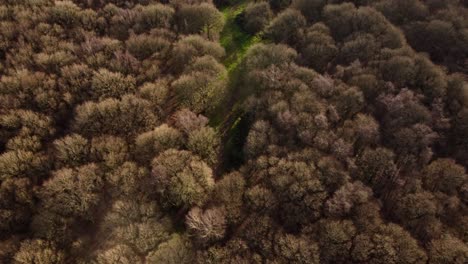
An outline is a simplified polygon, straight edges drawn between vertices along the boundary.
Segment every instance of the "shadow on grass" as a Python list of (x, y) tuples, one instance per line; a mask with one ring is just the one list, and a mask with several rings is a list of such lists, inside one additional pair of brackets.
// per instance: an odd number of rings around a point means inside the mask
[(232, 6), (222, 7), (220, 11), (224, 14), (225, 20), (225, 24), (220, 36), (220, 43), (225, 50), (226, 54), (223, 63), (227, 70), (229, 77), (227, 91), (224, 102), (213, 111), (209, 117), (211, 126), (217, 129), (222, 137), (222, 165), (221, 171), (237, 168), (243, 163), (243, 146), (250, 127), (250, 119), (243, 109), (242, 102), (249, 96), (242, 89), (242, 81), (243, 71), (240, 66), (249, 48), (255, 44), (261, 42), (261, 35), (250, 35), (242, 29), (239, 19), (244, 10), (247, 5), (248, 1), (244, 0)]

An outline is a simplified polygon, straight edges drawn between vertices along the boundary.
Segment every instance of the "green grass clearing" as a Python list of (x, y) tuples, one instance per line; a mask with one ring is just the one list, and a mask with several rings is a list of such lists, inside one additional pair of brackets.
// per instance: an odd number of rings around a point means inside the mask
[(257, 35), (254, 36), (247, 33), (236, 23), (236, 17), (242, 13), (247, 5), (247, 2), (243, 2), (238, 5), (230, 7), (227, 7), (221, 10), (224, 15), (225, 19), (225, 25), (221, 33), (220, 43), (224, 48), (226, 52), (226, 57), (224, 60), (224, 64), (228, 71), (229, 72), (233, 71), (238, 65), (245, 55), (248, 48), (257, 43), (262, 39)]
[(225, 49), (226, 53), (223, 63), (228, 73), (228, 89), (227, 94), (228, 102), (218, 107), (218, 109), (214, 111), (210, 117), (210, 124), (217, 129), (221, 129), (223, 123), (235, 113), (239, 105), (239, 102), (232, 102), (231, 100), (236, 97), (235, 95), (237, 87), (238, 75), (238, 66), (242, 61), (246, 54), (248, 49), (255, 44), (261, 41), (260, 35), (251, 35), (242, 30), (241, 26), (237, 23), (236, 18), (239, 15), (244, 11), (249, 1), (243, 1), (236, 5), (222, 8), (221, 11), (225, 18), (225, 24), (220, 34), (220, 44)]

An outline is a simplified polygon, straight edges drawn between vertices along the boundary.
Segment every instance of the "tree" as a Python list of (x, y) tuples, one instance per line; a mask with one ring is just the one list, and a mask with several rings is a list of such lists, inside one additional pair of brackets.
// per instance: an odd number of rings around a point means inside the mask
[(184, 33), (188, 34), (205, 33), (208, 39), (212, 40), (217, 38), (218, 33), (221, 31), (224, 25), (224, 18), (221, 12), (220, 12), (211, 4), (206, 3), (202, 3), (197, 5), (183, 5), (177, 14), (177, 18), (179, 27)]
[(430, 0), (425, 3), (431, 12), (433, 12), (440, 9), (445, 9), (449, 6), (450, 2), (451, 1), (439, 0)]
[(330, 150), (332, 154), (342, 161), (346, 161), (348, 158), (352, 156), (353, 152), (353, 145), (350, 143), (340, 138), (339, 138), (332, 142), (330, 144)]
[(397, 225), (393, 224), (379, 226), (375, 233), (365, 233), (357, 235), (353, 243), (354, 246), (351, 253), (352, 260), (356, 262), (383, 263), (403, 263), (409, 264), (412, 263), (424, 263), (427, 261), (427, 257), (424, 251), (418, 245), (417, 241), (410, 236), (404, 229)]
[(48, 9), (48, 18), (51, 23), (56, 23), (68, 28), (75, 27), (79, 25), (81, 20), (80, 8), (75, 4), (71, 1), (56, 1), (52, 7)]
[(431, 191), (440, 191), (445, 193), (449, 195), (455, 195), (466, 181), (468, 176), (467, 175), (464, 167), (455, 163), (455, 161), (451, 159), (438, 159), (431, 162), (424, 170), (423, 181), (426, 188)]
[(331, 192), (335, 191), (342, 186), (348, 181), (349, 177), (348, 173), (341, 162), (339, 162), (337, 158), (333, 156), (325, 156), (318, 159), (317, 166), (318, 170), (320, 179), (322, 183), (330, 193)]
[(390, 81), (399, 87), (412, 86), (416, 77), (416, 69), (414, 61), (412, 58), (404, 56), (396, 56), (392, 57), (382, 64), (382, 68), (381, 70), (383, 77), (384, 81)]
[(378, 143), (380, 138), (379, 124), (372, 116), (359, 113), (351, 120), (345, 121), (343, 135), (345, 139), (353, 141), (355, 148), (361, 148), (366, 146), (373, 145)]
[(163, 36), (159, 36), (156, 34), (141, 34), (139, 35), (131, 35), (127, 41), (126, 40), (126, 45), (129, 52), (139, 60), (143, 60), (148, 58), (154, 56), (162, 57), (167, 54), (170, 48), (171, 42)]
[(78, 134), (72, 134), (60, 139), (54, 141), (54, 147), (55, 153), (54, 157), (57, 164), (62, 167), (65, 166), (73, 167), (83, 165), (89, 160), (90, 150), (90, 145), (87, 139)]
[(150, 161), (156, 156), (164, 151), (172, 148), (177, 149), (186, 143), (181, 132), (174, 128), (170, 127), (166, 124), (164, 124), (151, 131), (146, 132), (141, 134), (136, 137), (135, 142), (135, 146), (136, 158), (140, 161), (145, 163)]
[[(424, 22), (417, 22), (409, 24), (405, 33), (413, 47), (419, 50), (425, 51), (430, 53), (432, 58), (438, 61), (443, 60), (445, 55), (443, 47), (450, 47), (450, 49), (456, 48), (455, 44), (457, 41), (457, 33), (452, 23), (448, 21), (443, 21), (438, 19), (434, 19), (426, 23)], [(417, 39), (423, 36), (428, 42), (423, 42)]]
[(170, 225), (167, 223), (170, 219), (146, 219), (139, 219), (139, 221), (116, 227), (111, 232), (110, 242), (115, 241), (121, 241), (127, 245), (130, 245), (137, 255), (144, 255), (148, 252), (155, 249), (170, 238), (171, 229), (169, 229)]
[(137, 263), (139, 262), (139, 258), (137, 254), (128, 246), (126, 245), (119, 244), (105, 250), (104, 250), (97, 255), (96, 263), (101, 264), (110, 264), (114, 263), (123, 264), (128, 264)]
[(411, 0), (407, 1), (401, 0), (393, 0), (389, 1), (381, 1), (375, 4), (375, 8), (381, 12), (392, 22), (399, 25), (404, 24), (410, 21), (422, 20), (428, 16), (428, 11), (426, 7), (423, 2), (416, 0)]
[(208, 124), (208, 118), (200, 114), (196, 114), (186, 108), (184, 108), (174, 113), (173, 117), (174, 123), (174, 124), (179, 130), (183, 132), (187, 135), (191, 132), (200, 129), (204, 127)]
[(169, 206), (182, 207), (187, 207), (195, 205), (202, 205), (214, 187), (214, 183), (212, 171), (199, 157), (194, 155), (188, 151), (182, 151), (171, 149), (162, 153), (152, 161), (152, 174), (157, 191), (161, 197), (163, 203)]
[(303, 225), (320, 218), (322, 211), (323, 204), (326, 198), (326, 193), (324, 188), (321, 183), (313, 165), (309, 165), (304, 162), (299, 162), (283, 160), (277, 160), (273, 159), (269, 162), (273, 163), (268, 170), (269, 178), (269, 183), (274, 194), (277, 197), (279, 205), (279, 216), (286, 228), (294, 230), (298, 229)]
[(90, 157), (96, 162), (102, 162), (105, 167), (108, 168), (113, 169), (121, 165), (128, 160), (129, 156), (128, 143), (123, 139), (118, 137), (112, 136), (102, 136), (98, 137), (94, 137), (91, 141)]
[(32, 182), (36, 183), (40, 178), (44, 176), (47, 171), (49, 166), (48, 161), (48, 157), (43, 154), (45, 153), (35, 153), (28, 151), (16, 150), (18, 151), (7, 151), (0, 155), (0, 180), (3, 181), (8, 179), (17, 178), (21, 178), (25, 177), (30, 179)]
[(302, 14), (306, 17), (308, 21), (316, 21), (320, 19), (321, 17), (321, 12), (327, 1), (323, 0), (293, 0), (292, 2), (292, 6), (302, 12)]
[(268, 0), (270, 6), (276, 11), (281, 10), (286, 8), (290, 5), (291, 1), (292, 0)]
[(135, 92), (136, 88), (136, 81), (133, 77), (129, 76), (123, 76), (122, 74), (118, 73), (111, 72), (102, 68), (95, 72), (91, 83), (91, 87), (94, 99), (99, 100), (105, 99), (111, 97), (119, 98), (125, 94)]
[(354, 207), (364, 203), (371, 199), (373, 194), (371, 189), (363, 184), (359, 181), (352, 183), (347, 183), (335, 192), (331, 198), (326, 202), (325, 207), (326, 211), (332, 216), (336, 216), (341, 217), (349, 214)]
[(0, 187), (0, 230), (3, 234), (8, 235), (25, 229), (29, 224), (34, 204), (33, 198), (33, 193), (30, 191), (33, 187), (32, 182), (26, 178), (20, 178), (18, 179), (14, 178), (10, 179), (2, 180)]
[[(59, 111), (63, 111), (63, 100), (57, 88), (55, 79), (52, 75), (37, 71), (37, 73), (26, 69), (22, 69), (13, 72), (9, 75), (5, 74), (1, 77), (1, 86), (2, 96), (8, 100), (3, 100), (4, 106), (7, 111), (1, 114), (6, 114), (6, 113), (30, 111), (34, 114), (39, 116), (46, 115), (57, 115)], [(24, 60), (32, 60), (31, 55), (27, 55), (28, 59)], [(16, 108), (18, 110), (11, 111)]]
[(356, 164), (358, 169), (357, 172), (357, 178), (365, 184), (369, 184), (377, 195), (380, 195), (384, 189), (391, 188), (396, 178), (398, 171), (396, 166), (394, 162), (394, 153), (390, 150), (384, 148), (380, 148), (374, 149), (366, 148), (361, 155), (357, 157)]
[[(468, 151), (466, 151), (468, 145), (468, 141), (467, 137), (468, 133), (468, 107), (466, 107), (459, 111), (455, 118), (454, 123), (453, 133), (454, 137), (455, 149), (457, 153), (458, 156), (464, 160), (464, 158), (468, 157)], [(465, 161), (464, 165), (468, 164)]]
[(419, 88), (417, 91), (423, 94), (427, 99), (432, 100), (436, 100), (438, 98), (446, 96), (448, 83), (445, 75), (443, 70), (432, 63), (427, 57), (421, 56), (417, 56), (415, 59), (415, 64), (417, 71), (414, 88)]
[[(241, 241), (236, 241), (236, 246), (240, 246), (239, 250), (241, 253), (243, 248), (247, 248), (252, 251), (253, 254), (265, 254), (265, 256), (274, 252), (275, 239), (279, 234), (280, 231), (282, 231), (272, 218), (267, 215), (252, 213), (246, 220), (244, 227), (240, 236)], [(257, 260), (253, 263), (262, 263)]]
[(211, 242), (220, 240), (225, 236), (226, 222), (224, 210), (220, 208), (211, 208), (203, 210), (198, 207), (193, 207), (186, 216), (185, 223), (190, 232), (194, 234), (196, 239), (201, 243)]
[(359, 87), (360, 89), (363, 93), (365, 97), (366, 101), (371, 102), (381, 94), (385, 88), (383, 84), (377, 79), (375, 75), (371, 74), (361, 74), (353, 76), (348, 83), (353, 86)]
[(58, 81), (58, 85), (64, 92), (64, 93), (70, 93), (69, 104), (80, 103), (84, 101), (89, 98), (91, 90), (91, 81), (93, 77), (93, 71), (85, 64), (71, 64), (73, 65), (68, 65), (61, 68), (61, 77)]
[(384, 113), (382, 122), (384, 135), (386, 137), (391, 138), (396, 131), (404, 127), (409, 127), (416, 124), (430, 124), (431, 114), (425, 106), (420, 101), (420, 97), (413, 92), (407, 89), (403, 89), (396, 95), (388, 95), (380, 97), (378, 101), (382, 103)]
[(254, 158), (262, 154), (268, 146), (276, 141), (274, 135), (273, 129), (269, 123), (269, 122), (262, 120), (257, 120), (252, 126), (249, 131), (244, 148), (244, 152), (247, 158)]
[(2, 141), (16, 135), (17, 136), (25, 137), (30, 136), (36, 136), (41, 139), (46, 139), (53, 135), (55, 131), (53, 119), (49, 116), (36, 112), (28, 110), (23, 110), (20, 109), (16, 110), (11, 110), (4, 114), (0, 115), (0, 124), (2, 128), (1, 132), (5, 139), (2, 138)]
[(261, 258), (259, 254), (254, 251), (250, 249), (246, 241), (242, 239), (238, 238), (234, 238), (227, 241), (225, 246), (214, 245), (205, 250), (201, 250), (197, 251), (197, 261), (211, 264), (220, 263), (245, 263), (249, 262), (254, 263), (261, 263)]
[(216, 182), (213, 193), (212, 200), (217, 204), (224, 207), (226, 218), (227, 224), (239, 223), (243, 207), (243, 199), (244, 191), (246, 187), (246, 183), (242, 175), (238, 172), (233, 172), (223, 176), (221, 179)]
[(356, 229), (351, 221), (347, 220), (338, 221), (328, 220), (323, 220), (320, 224), (319, 235), (320, 257), (321, 262), (326, 263), (341, 263), (350, 258), (349, 254), (351, 247), (352, 249), (353, 237), (357, 234)]
[(169, 87), (168, 80), (163, 79), (153, 82), (146, 82), (140, 87), (138, 92), (139, 96), (149, 101), (153, 109), (160, 115), (164, 115), (164, 106), (169, 96)]
[(265, 32), (267, 36), (277, 43), (286, 43), (292, 45), (300, 41), (301, 36), (303, 27), (307, 24), (305, 19), (300, 12), (294, 9), (287, 9), (279, 14), (278, 16), (271, 21), (270, 25), (266, 28)]
[(140, 99), (132, 95), (125, 95), (119, 100), (111, 98), (102, 101), (98, 103), (92, 102), (87, 102), (77, 107), (75, 117), (72, 126), (74, 131), (81, 133), (86, 136), (102, 134), (120, 135), (128, 137), (146, 131), (157, 123), (158, 119), (151, 110), (149, 102), (143, 99)]
[(118, 197), (124, 195), (129, 197), (140, 194), (146, 192), (148, 188), (145, 184), (149, 183), (149, 172), (145, 167), (140, 167), (136, 164), (132, 162), (126, 162), (119, 167), (118, 167), (113, 171), (106, 174), (105, 177), (107, 182), (110, 186), (112, 190), (112, 195)]
[[(166, 226), (162, 229), (168, 229), (162, 233), (165, 233), (172, 228), (171, 222), (165, 217), (163, 212), (157, 202), (153, 200), (139, 199), (142, 197), (132, 197), (135, 199), (118, 199), (113, 201), (108, 211), (104, 214), (103, 222), (100, 228), (103, 233), (108, 233), (122, 226), (124, 230), (133, 223), (139, 223), (151, 220), (156, 223), (159, 219), (160, 224)], [(138, 168), (130, 163), (124, 166), (130, 168)], [(121, 233), (125, 235), (125, 231)]]
[(325, 24), (330, 28), (333, 37), (336, 41), (340, 41), (352, 33), (355, 20), (356, 8), (352, 3), (344, 3), (339, 5), (326, 5), (323, 10), (323, 15)]
[[(316, 91), (318, 95), (325, 98), (329, 98), (333, 95), (337, 93), (337, 88), (335, 84), (335, 81), (330, 77), (326, 75), (316, 75), (311, 84), (311, 88), (312, 88)], [(330, 106), (327, 110), (327, 117), (330, 121), (334, 122), (338, 121), (339, 117), (335, 107)], [(332, 111), (336, 113), (331, 113)]]
[(336, 98), (336, 109), (341, 117), (345, 118), (349, 118), (360, 112), (364, 105), (365, 101), (364, 97), (362, 93), (358, 88), (354, 87), (346, 87)]
[(61, 50), (59, 46), (59, 50), (55, 51), (47, 52), (43, 52), (39, 53), (34, 56), (34, 60), (37, 66), (42, 70), (54, 73), (56, 72), (60, 72), (60, 68), (71, 64), (75, 62), (77, 58), (70, 52)]
[(20, 239), (14, 236), (9, 239), (6, 239), (2, 241), (2, 245), (0, 247), (0, 261), (3, 261), (4, 263), (8, 263), (13, 261), (13, 258), (16, 252), (17, 252), (20, 245)]
[(136, 27), (142, 31), (146, 31), (155, 28), (168, 28), (171, 26), (175, 11), (171, 6), (155, 3), (157, 4), (152, 4), (144, 6), (137, 6), (135, 9), (140, 12), (136, 19), (136, 23), (137, 23)]
[(379, 49), (379, 45), (373, 35), (369, 34), (355, 34), (347, 38), (346, 38), (343, 45), (340, 50), (338, 58), (339, 62), (344, 64), (348, 64), (357, 60), (361, 62), (367, 62), (374, 58), (377, 53)]
[(468, 248), (464, 242), (450, 235), (444, 235), (442, 238), (431, 241), (429, 248), (429, 264), (444, 263), (450, 263), (461, 264), (467, 261), (468, 257)]
[[(157, 249), (162, 244), (169, 240), (173, 231), (171, 220), (168, 218), (155, 201), (151, 201), (138, 192), (126, 197), (119, 196), (124, 200), (116, 200), (105, 214), (99, 227), (98, 236), (105, 237), (101, 244), (104, 251), (109, 245), (114, 246), (119, 244), (123, 244), (129, 246), (134, 254), (140, 256), (145, 256), (150, 252)], [(143, 181), (141, 184), (144, 185)]]
[(88, 37), (82, 45), (81, 51), (88, 65), (89, 65), (96, 69), (103, 68), (111, 68), (112, 66), (110, 63), (115, 55), (117, 51), (123, 51), (123, 45), (119, 40), (107, 37)]
[(89, 9), (82, 9), (81, 12), (81, 22), (83, 26), (86, 30), (92, 30), (99, 26), (98, 18), (98, 14), (95, 10)]
[(6, 150), (10, 150), (15, 151), (19, 150), (28, 151), (35, 153), (36, 152), (40, 152), (43, 146), (41, 141), (38, 136), (32, 135), (34, 136), (16, 136), (12, 138), (9, 139), (6, 145)]
[(219, 135), (215, 131), (215, 130), (210, 127), (203, 127), (203, 128), (193, 131), (189, 135), (187, 146), (188, 150), (199, 156), (208, 164), (212, 166), (216, 164), (218, 159), (220, 140)]
[(310, 66), (314, 69), (320, 72), (324, 71), (329, 63), (333, 60), (338, 52), (338, 48), (337, 48), (333, 39), (329, 34), (329, 29), (325, 25), (321, 23), (317, 23), (308, 28), (305, 33), (304, 42), (301, 53), (306, 64)]
[(278, 44), (280, 45), (268, 44), (269, 45), (261, 44), (256, 44), (247, 51), (246, 58), (243, 63), (246, 71), (249, 72), (256, 70), (265, 69), (272, 65), (279, 65), (288, 63), (292, 62), (296, 59), (297, 55), (296, 51), (284, 45)]
[[(135, 74), (139, 71), (141, 66), (141, 62), (131, 54), (127, 51), (115, 51), (114, 56), (110, 61), (108, 66), (107, 66), (110, 70), (124, 74), (131, 75), (131, 74)], [(142, 79), (140, 76), (140, 80)]]
[(14, 257), (15, 263), (22, 264), (36, 263), (51, 264), (59, 264), (66, 263), (66, 257), (65, 253), (57, 248), (57, 246), (50, 242), (38, 239), (33, 240), (26, 240), (22, 242), (19, 250)]
[(260, 2), (256, 3), (249, 3), (244, 11), (244, 20), (245, 18), (244, 26), (245, 30), (251, 34), (254, 34), (263, 30), (264, 27), (268, 25), (273, 16), (272, 12), (268, 3), (266, 2)]
[(264, 186), (260, 185), (256, 185), (246, 190), (244, 195), (245, 205), (251, 212), (255, 212), (267, 214), (271, 212), (275, 212), (278, 206), (278, 201), (272, 190)]
[(95, 216), (94, 211), (102, 198), (102, 189), (104, 185), (103, 175), (101, 169), (95, 164), (91, 163), (74, 169), (66, 168), (54, 172), (52, 177), (45, 182), (38, 195), (41, 200), (43, 209), (65, 217), (81, 217), (85, 219), (93, 219)]
[(179, 40), (175, 45), (172, 52), (171, 64), (176, 72), (182, 72), (186, 65), (187, 65), (193, 61), (196, 57), (200, 57), (205, 55), (209, 55), (219, 61), (225, 54), (224, 49), (217, 43), (209, 41), (205, 39), (198, 35), (189, 35)]
[(211, 56), (204, 56), (196, 59), (191, 66), (186, 69), (185, 73), (172, 83), (172, 86), (175, 91), (182, 106), (187, 107), (198, 113), (211, 110), (220, 103), (225, 93), (227, 82), (227, 70)]
[(381, 216), (381, 205), (379, 200), (375, 199), (371, 199), (371, 200), (362, 204), (357, 205), (353, 208), (353, 212), (351, 216), (354, 224), (358, 230), (376, 230), (378, 226), (382, 225), (384, 220)]
[(193, 259), (193, 254), (192, 247), (189, 241), (184, 237), (175, 233), (169, 240), (159, 245), (157, 249), (149, 253), (146, 259), (148, 263), (154, 263), (181, 264), (185, 264), (192, 263)]
[(375, 47), (375, 46), (383, 48), (384, 47), (392, 49), (396, 49), (400, 48), (404, 46), (406, 42), (404, 36), (401, 31), (396, 29), (380, 12), (369, 6), (364, 6), (366, 7), (361, 7), (356, 10), (355, 19), (353, 20), (354, 24), (354, 31), (362, 31), (371, 35), (375, 38), (376, 43), (371, 46)]
[(432, 151), (431, 146), (438, 137), (438, 134), (433, 131), (429, 126), (422, 124), (416, 124), (412, 126), (400, 129), (394, 132), (394, 138), (390, 138), (390, 144), (397, 150), (398, 160), (403, 165), (409, 167), (417, 165), (424, 165), (429, 162), (432, 156)]
[(71, 231), (76, 230), (77, 225), (86, 224), (86, 221), (81, 221), (72, 217), (66, 217), (47, 210), (42, 210), (40, 214), (35, 214), (31, 222), (30, 229), (35, 237), (52, 241), (58, 244), (63, 245), (69, 245), (76, 240), (76, 233)]
[(439, 210), (436, 199), (432, 193), (424, 191), (419, 192), (411, 193), (401, 195), (397, 200), (393, 212), (398, 220), (399, 220), (412, 230), (416, 234), (421, 234), (420, 230), (426, 227), (430, 227), (431, 226), (423, 224), (425, 220), (433, 218), (438, 214)]
[(316, 242), (311, 241), (305, 237), (300, 237), (289, 234), (282, 234), (279, 238), (276, 245), (275, 250), (276, 253), (284, 263), (305, 263), (316, 264), (320, 263), (319, 247)]

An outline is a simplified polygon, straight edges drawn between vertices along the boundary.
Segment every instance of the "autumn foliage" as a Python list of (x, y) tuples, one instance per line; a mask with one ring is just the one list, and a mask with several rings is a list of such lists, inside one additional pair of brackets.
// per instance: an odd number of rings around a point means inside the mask
[(468, 264), (468, 71), (468, 8), (465, 0), (281, 0), (259, 1), (229, 0), (110, 1), (94, 0), (1, 0), (0, 5), (0, 263), (43, 264), (88, 263), (278, 263)]

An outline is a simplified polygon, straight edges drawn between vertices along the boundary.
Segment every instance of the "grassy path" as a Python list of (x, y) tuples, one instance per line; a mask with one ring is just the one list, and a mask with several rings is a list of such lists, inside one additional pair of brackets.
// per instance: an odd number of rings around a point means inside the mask
[(228, 72), (228, 89), (226, 101), (210, 116), (210, 122), (212, 126), (222, 130), (223, 125), (232, 114), (238, 104), (239, 94), (237, 89), (239, 78), (239, 66), (242, 60), (245, 56), (248, 49), (253, 45), (260, 42), (261, 38), (257, 35), (251, 35), (243, 31), (239, 24), (236, 22), (236, 17), (243, 12), (249, 1), (244, 0), (233, 6), (228, 6), (221, 9), (221, 11), (225, 18), (225, 24), (220, 35), (220, 44), (225, 49), (226, 53), (223, 63)]
[(262, 40), (259, 35), (251, 35), (242, 30), (235, 18), (245, 10), (249, 0), (241, 0), (238, 4), (222, 8), (221, 11), (225, 18), (225, 24), (220, 36), (220, 43), (226, 51), (226, 55), (223, 62), (228, 72), (228, 87), (225, 102), (217, 108), (210, 117), (210, 124), (218, 130), (222, 137), (222, 148), (220, 155), (220, 160), (224, 161), (224, 164), (220, 164), (221, 170), (229, 168), (236, 165), (242, 158), (242, 135), (246, 133), (242, 118), (243, 114), (241, 105), (244, 98), (241, 94), (239, 89), (240, 73), (239, 67), (249, 48)]
[(226, 53), (226, 57), (224, 60), (224, 64), (228, 71), (231, 72), (235, 70), (245, 55), (249, 47), (260, 41), (260, 37), (251, 35), (243, 31), (240, 27), (236, 22), (236, 17), (242, 13), (247, 5), (247, 1), (243, 1), (235, 6), (224, 7), (221, 11), (224, 15), (225, 19), (225, 25), (221, 33), (220, 43), (225, 49)]

